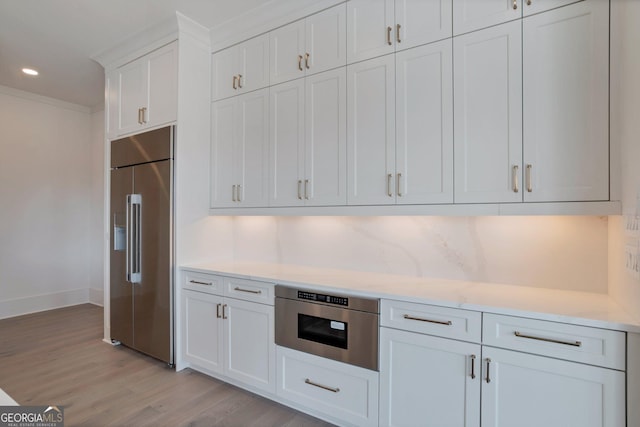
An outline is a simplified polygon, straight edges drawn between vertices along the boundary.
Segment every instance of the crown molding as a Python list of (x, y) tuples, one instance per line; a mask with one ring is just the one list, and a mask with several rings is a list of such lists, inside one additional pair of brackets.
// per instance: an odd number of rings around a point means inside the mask
[(82, 113), (90, 114), (92, 112), (91, 108), (85, 106), (64, 101), (54, 98), (44, 96), (22, 90), (0, 85), (0, 94), (16, 97), (31, 101), (49, 105)]

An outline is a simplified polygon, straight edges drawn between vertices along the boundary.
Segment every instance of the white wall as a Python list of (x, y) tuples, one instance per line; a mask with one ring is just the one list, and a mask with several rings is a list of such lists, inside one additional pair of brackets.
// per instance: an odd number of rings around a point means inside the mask
[(102, 305), (104, 300), (104, 256), (103, 252), (104, 226), (104, 166), (105, 148), (104, 110), (91, 112), (90, 121), (90, 172), (91, 194), (89, 218), (90, 224), (89, 233), (90, 237), (89, 290), (89, 301), (95, 304)]
[(573, 216), (557, 217), (542, 216), (538, 217), (220, 217), (210, 218), (206, 237), (217, 243), (217, 258), (208, 261), (249, 261), (287, 263), (365, 271), (532, 286), (603, 293), (607, 293), (607, 232), (608, 222), (606, 217)]
[(88, 301), (90, 270), (90, 209), (92, 198), (91, 189), (91, 123), (88, 109), (0, 86), (0, 127), (2, 134), (0, 141), (0, 312), (0, 318)]
[(640, 81), (640, 52), (638, 45), (640, 38), (640, 2), (633, 0), (612, 0), (611, 65), (611, 141), (620, 147), (622, 163), (620, 171), (612, 171), (621, 175), (622, 191), (623, 216), (611, 216), (609, 223), (609, 293), (635, 317), (640, 320), (640, 281), (625, 269), (625, 246), (638, 246), (638, 235), (624, 231), (625, 217), (640, 215)]

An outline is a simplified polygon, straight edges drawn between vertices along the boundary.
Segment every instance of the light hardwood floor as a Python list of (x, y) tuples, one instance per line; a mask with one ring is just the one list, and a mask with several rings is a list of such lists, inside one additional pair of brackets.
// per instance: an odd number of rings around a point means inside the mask
[(165, 364), (121, 346), (113, 347), (102, 341), (103, 309), (96, 306), (85, 304), (35, 314), (0, 320), (0, 387), (21, 405), (63, 405), (65, 409), (65, 426), (74, 426), (305, 426), (312, 427), (331, 425), (243, 390), (188, 369), (177, 373)]

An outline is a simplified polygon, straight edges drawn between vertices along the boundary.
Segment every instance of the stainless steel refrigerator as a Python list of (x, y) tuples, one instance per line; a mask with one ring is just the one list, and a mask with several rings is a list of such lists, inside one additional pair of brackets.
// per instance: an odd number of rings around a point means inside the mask
[(173, 188), (174, 127), (166, 127), (137, 135), (111, 141), (111, 196), (110, 200), (111, 220), (110, 285), (110, 332), (112, 340), (168, 363), (172, 367), (174, 363), (173, 288)]

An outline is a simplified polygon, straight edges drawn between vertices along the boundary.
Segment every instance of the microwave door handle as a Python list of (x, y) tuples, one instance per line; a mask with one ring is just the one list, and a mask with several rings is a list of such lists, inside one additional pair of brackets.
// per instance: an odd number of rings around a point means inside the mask
[(140, 194), (131, 194), (131, 220), (132, 224), (131, 241), (132, 248), (131, 261), (131, 283), (141, 283), (142, 278), (141, 275), (141, 221), (142, 199)]

